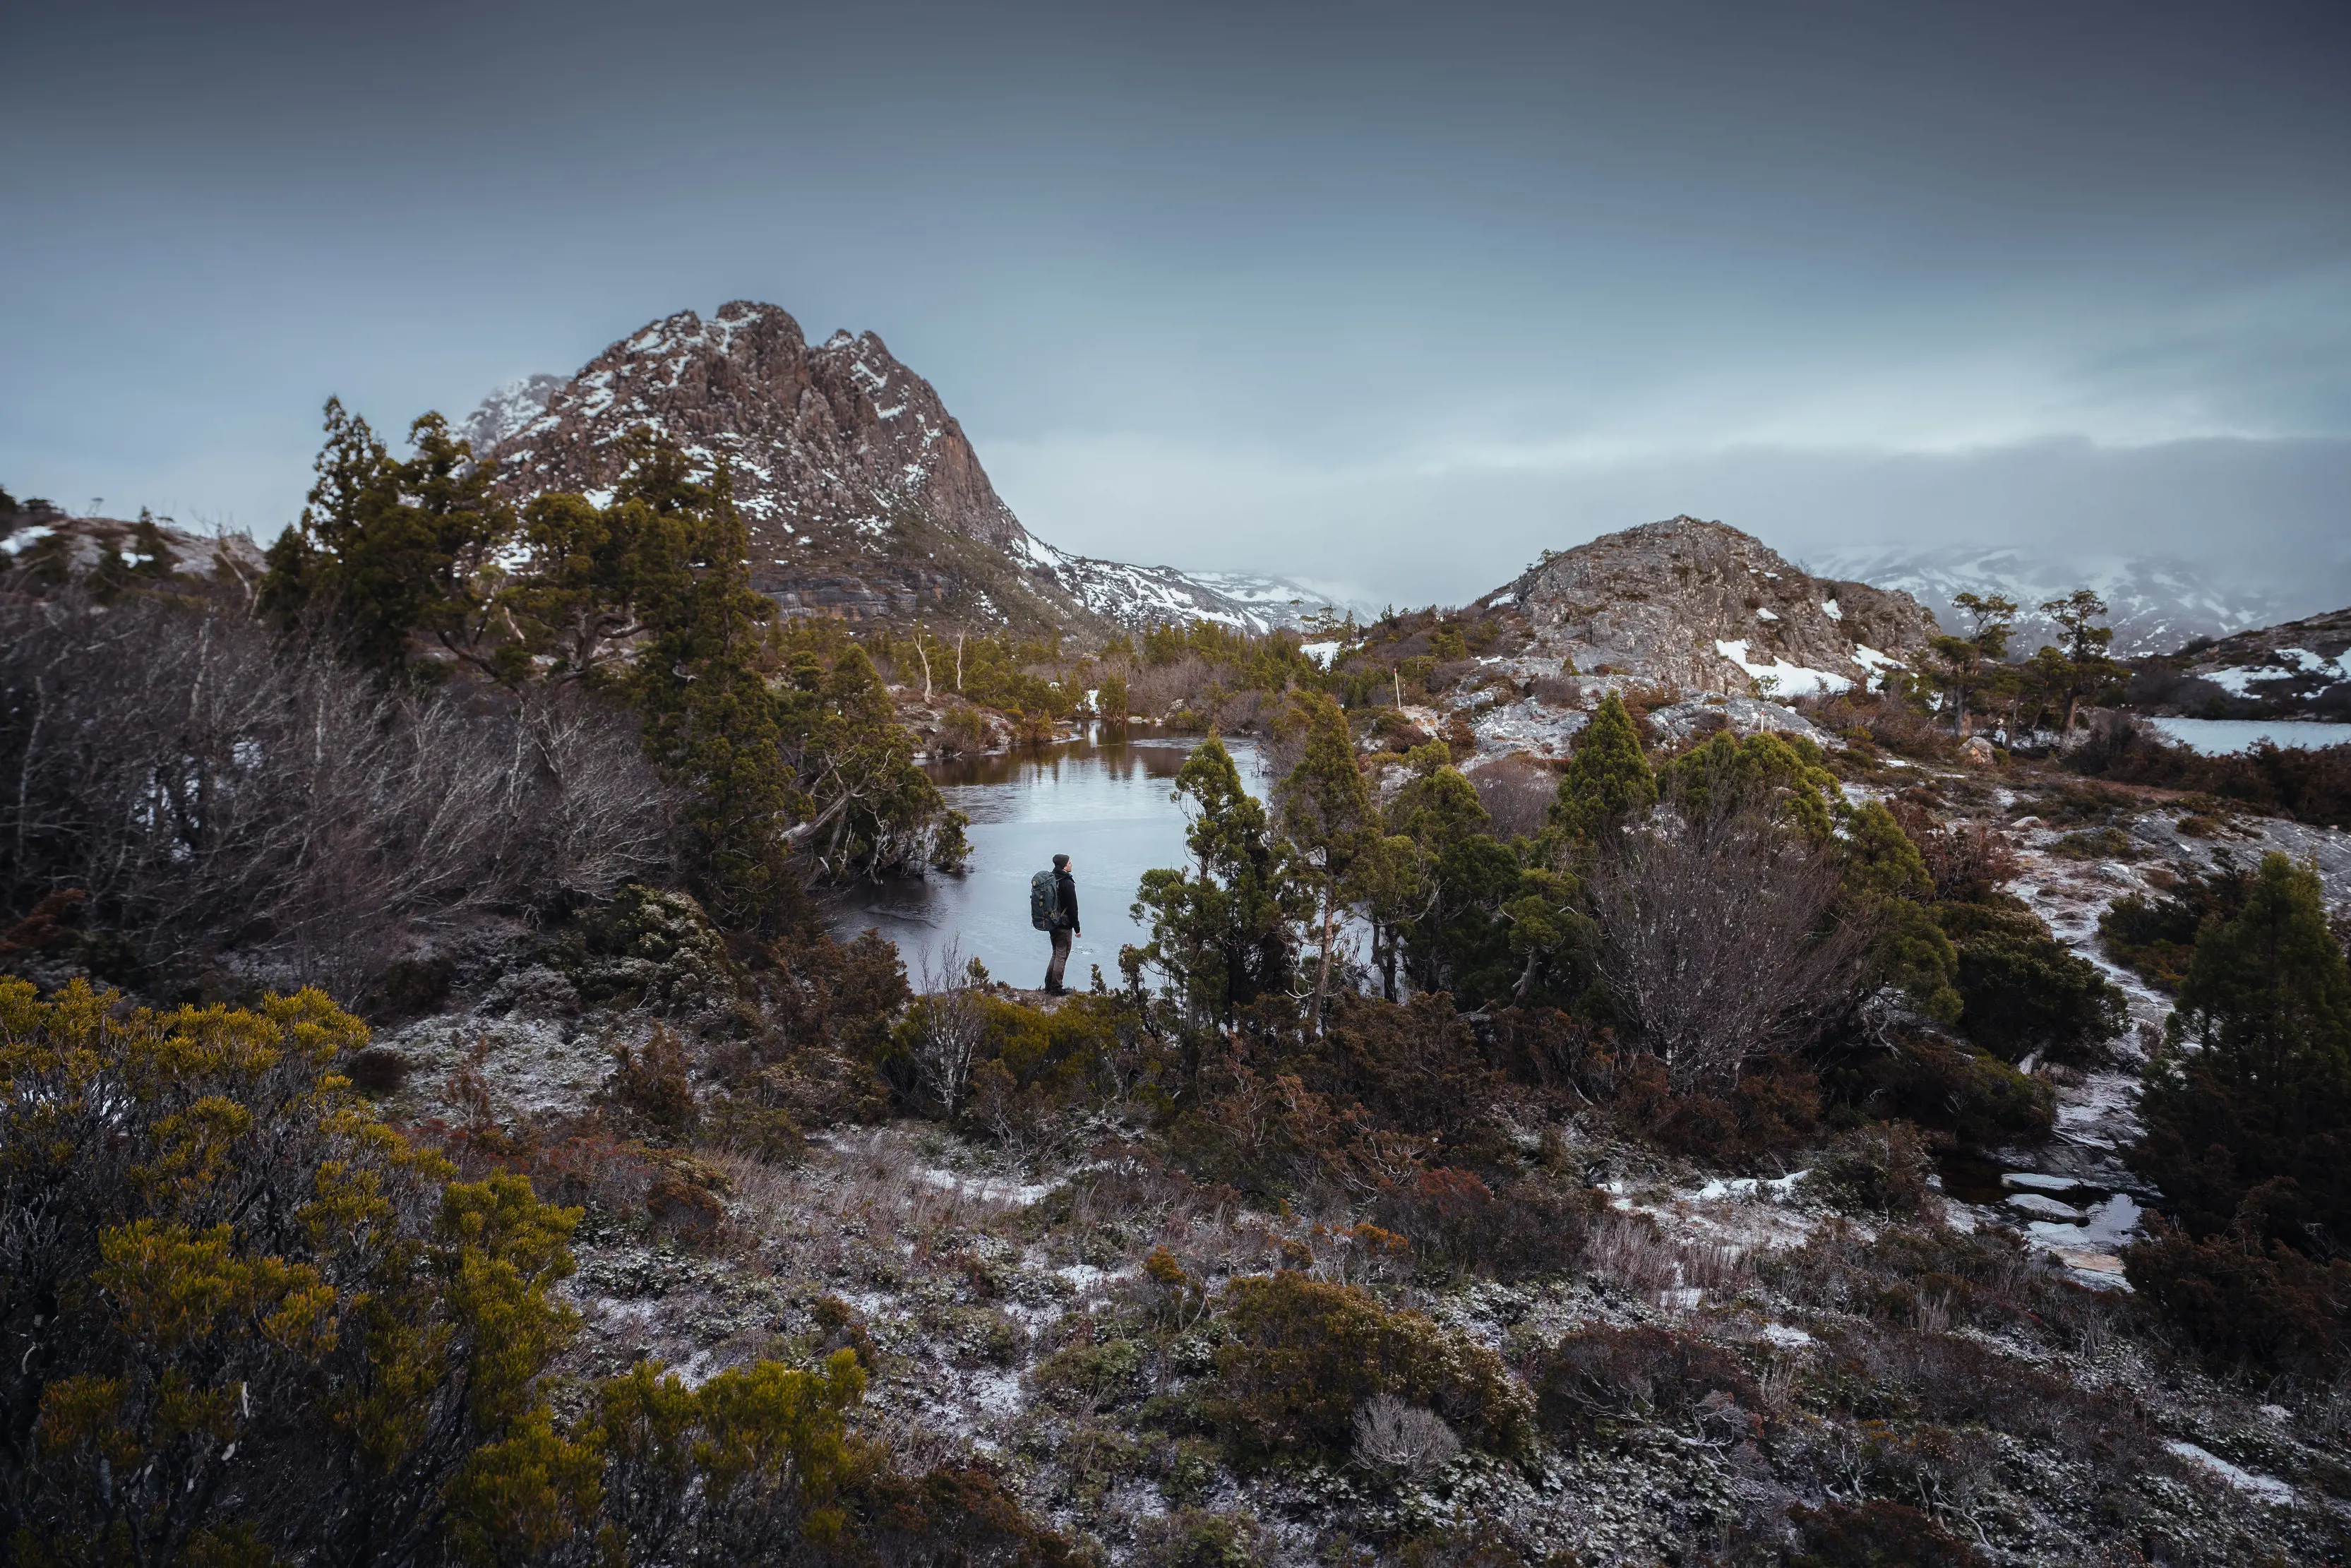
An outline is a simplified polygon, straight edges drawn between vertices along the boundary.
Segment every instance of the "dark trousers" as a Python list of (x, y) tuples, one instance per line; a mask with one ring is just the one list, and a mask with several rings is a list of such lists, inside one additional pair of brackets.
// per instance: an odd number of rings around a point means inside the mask
[(1065, 968), (1071, 946), (1073, 933), (1070, 928), (1057, 928), (1050, 932), (1051, 952), (1044, 987), (1050, 992), (1063, 989)]

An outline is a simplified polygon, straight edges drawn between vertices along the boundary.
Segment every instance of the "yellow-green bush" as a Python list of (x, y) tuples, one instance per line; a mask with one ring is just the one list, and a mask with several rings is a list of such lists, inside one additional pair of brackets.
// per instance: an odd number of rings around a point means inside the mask
[(845, 1430), (868, 1375), (854, 1347), (811, 1371), (766, 1362), (723, 1372), (693, 1390), (650, 1364), (601, 1385), (587, 1420), (559, 1424), (540, 1384), (578, 1324), (551, 1291), (572, 1269), (567, 1243), (579, 1212), (547, 1206), (519, 1174), (455, 1184), (450, 1164), (368, 1117), (336, 1069), (367, 1046), (367, 1030), (315, 990), (255, 1007), (138, 1010), (78, 982), (46, 1002), (23, 980), (0, 980), (0, 1320), (16, 1349), (0, 1360), (0, 1406), (16, 1425), (0, 1447), (0, 1537), (24, 1563), (348, 1562), (580, 1563), (767, 1560), (796, 1542), (835, 1542), (852, 1562), (891, 1542), (950, 1540), (967, 1529), (1037, 1562), (1066, 1561), (1066, 1545), (1030, 1526), (998, 1488), (961, 1471), (904, 1479)]

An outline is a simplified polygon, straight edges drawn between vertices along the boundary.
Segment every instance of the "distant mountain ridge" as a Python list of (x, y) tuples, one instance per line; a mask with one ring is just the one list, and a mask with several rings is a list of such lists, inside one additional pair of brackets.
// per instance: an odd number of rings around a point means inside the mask
[(2235, 587), (2217, 580), (2212, 572), (2183, 561), (2160, 558), (2072, 561), (2013, 549), (1985, 549), (1962, 546), (1928, 549), (1890, 546), (1838, 551), (1818, 559), (1822, 569), (1907, 592), (1928, 607), (1947, 629), (1959, 630), (1967, 621), (1952, 605), (1958, 592), (2000, 593), (2022, 606), (2011, 647), (2020, 655), (2056, 638), (2056, 627), (2036, 607), (2087, 585), (2107, 602), (2116, 653), (2129, 658), (2169, 653), (2192, 641), (2285, 620), (2297, 606), (2287, 593)]
[(571, 378), (538, 375), (498, 387), (459, 426), (505, 492), (517, 498), (552, 491), (607, 494), (627, 467), (630, 434), (643, 428), (669, 437), (707, 472), (725, 460), (750, 538), (752, 584), (788, 612), (896, 621), (921, 619), (1030, 631), (1057, 626), (1092, 639), (1162, 622), (1204, 619), (1259, 632), (1295, 622), (1316, 605), (1290, 604), (1292, 584), (1232, 576), (1213, 581), (1165, 566), (1143, 567), (1073, 555), (1034, 538), (994, 490), (973, 446), (930, 382), (896, 360), (876, 334), (840, 332), (812, 348), (790, 314), (771, 305), (735, 300), (706, 320), (689, 309), (652, 323), (611, 346)]

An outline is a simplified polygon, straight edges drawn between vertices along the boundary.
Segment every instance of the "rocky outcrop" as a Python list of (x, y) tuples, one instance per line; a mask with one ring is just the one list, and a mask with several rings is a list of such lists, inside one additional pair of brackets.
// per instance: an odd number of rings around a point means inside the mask
[(1727, 525), (1682, 517), (1608, 535), (1570, 550), (1550, 553), (1519, 579), (1479, 601), (1478, 611), (1515, 611), (1529, 639), (1520, 658), (1561, 662), (1560, 674), (1604, 677), (1683, 694), (1728, 691), (1787, 696), (1848, 689), (1880, 669), (1910, 661), (1938, 630), (1934, 618), (1909, 595), (1855, 582), (1814, 579), (1753, 538)]
[(749, 536), (752, 583), (789, 613), (1098, 632), (1105, 628), (1079, 598), (1020, 559), (1032, 541), (992, 486), (969, 441), (929, 382), (898, 361), (876, 335), (840, 333), (812, 348), (790, 314), (773, 306), (736, 300), (707, 319), (684, 310), (612, 345), (568, 381), (538, 376), (497, 390), (462, 426), (511, 497), (557, 491), (607, 494), (628, 468), (637, 432), (673, 439), (705, 473), (726, 465)]
[(2232, 635), (2215, 642), (2193, 643), (2175, 656), (2145, 661), (2135, 672), (2131, 688), (2132, 705), (2146, 711), (2201, 716), (2308, 718), (2341, 722), (2351, 720), (2351, 608)]
[(22, 508), (0, 509), (0, 577), (16, 570), (56, 580), (85, 580), (105, 570), (124, 575), (126, 581), (169, 582), (177, 592), (199, 587), (241, 601), (250, 601), (266, 566), (262, 551), (249, 535), (195, 533), (167, 519), (137, 521), (97, 517), (70, 517), (45, 503), (32, 503)]

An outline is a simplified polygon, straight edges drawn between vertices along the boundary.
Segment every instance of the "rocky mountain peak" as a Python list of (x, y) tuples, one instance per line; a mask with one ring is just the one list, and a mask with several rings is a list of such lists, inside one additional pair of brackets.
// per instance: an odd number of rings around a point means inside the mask
[(1481, 608), (1512, 607), (1524, 617), (1531, 639), (1528, 653), (1571, 662), (1581, 674), (1614, 675), (1686, 692), (1759, 689), (1784, 695), (1845, 688), (1920, 651), (1938, 629), (1933, 617), (1907, 593), (1885, 591), (1859, 582), (1816, 579), (1746, 533), (1719, 522), (1684, 516), (1610, 534), (1568, 550), (1548, 553), (1521, 576), (1480, 601)]
[[(909, 514), (1001, 550), (1026, 537), (1009, 508), (998, 497), (968, 441), (931, 385), (894, 359), (877, 335), (839, 332), (813, 350), (791, 314), (774, 305), (734, 300), (705, 320), (692, 309), (671, 315), (611, 345), (570, 380), (545, 388), (543, 377), (501, 389), (467, 425), (497, 435), (482, 455), (513, 493), (608, 489), (625, 467), (628, 434), (643, 427), (668, 435), (696, 458), (732, 469), (738, 506), (752, 530), (756, 559), (789, 567), (789, 549), (856, 547)], [(536, 398), (543, 398), (537, 416), (511, 423)]]

